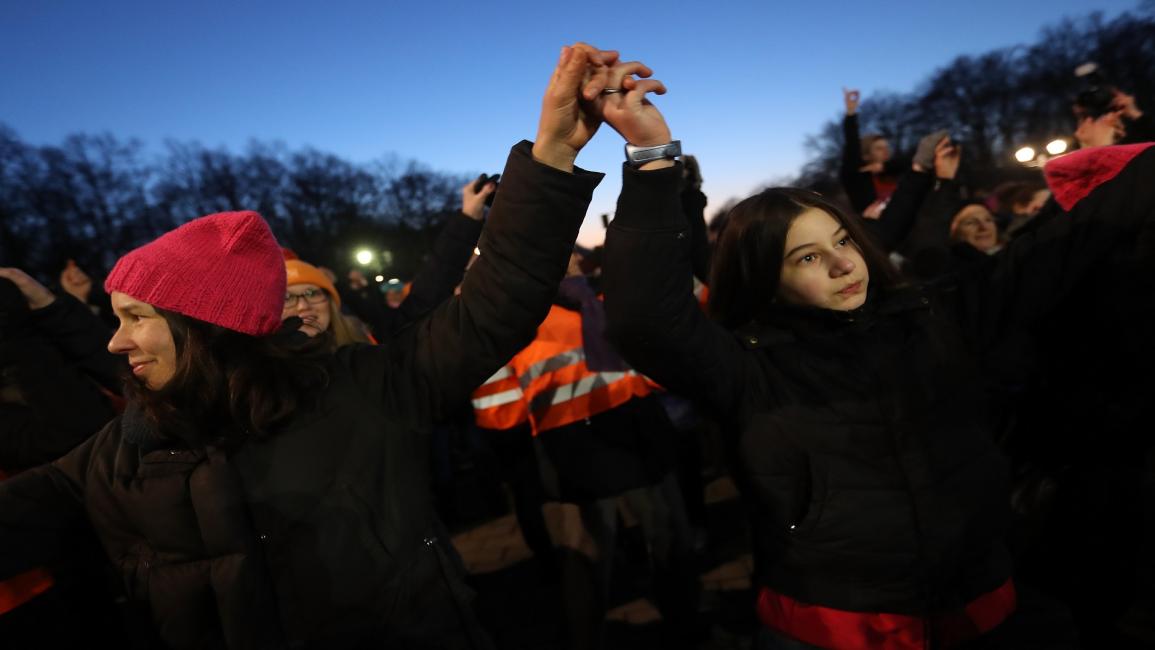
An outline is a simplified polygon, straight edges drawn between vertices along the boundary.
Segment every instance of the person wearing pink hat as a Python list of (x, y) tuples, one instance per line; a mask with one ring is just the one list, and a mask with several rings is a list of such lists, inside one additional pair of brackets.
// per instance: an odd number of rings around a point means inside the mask
[(125, 413), (61, 459), (0, 483), (0, 580), (52, 561), (72, 531), (92, 526), (144, 622), (140, 638), (171, 648), (486, 648), (491, 646), (471, 611), (472, 594), (430, 503), (426, 434), (430, 427), (529, 342), (549, 309), (599, 175), (574, 167), (574, 159), (598, 128), (599, 89), (618, 54), (579, 44), (565, 48), (544, 96), (537, 140), (513, 146), (480, 246), (484, 252), (465, 279), (462, 292), (400, 332), (384, 346), (345, 345), (334, 353), (281, 321), (287, 285), (282, 252), (264, 220), (254, 212), (219, 213), (196, 219), (121, 257), (105, 283), (121, 325), (107, 345), (130, 366)]

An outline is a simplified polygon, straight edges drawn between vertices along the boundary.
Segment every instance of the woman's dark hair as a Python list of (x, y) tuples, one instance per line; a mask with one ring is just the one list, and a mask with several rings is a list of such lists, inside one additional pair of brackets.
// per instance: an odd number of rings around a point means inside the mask
[(313, 405), (328, 382), (327, 360), (331, 346), (331, 334), (326, 332), (311, 338), (295, 330), (298, 323), (291, 324), (272, 336), (254, 337), (160, 308), (155, 308), (170, 327), (176, 351), (174, 376), (161, 389), (151, 390), (135, 379), (126, 382), (126, 397), (137, 404), (164, 435), (174, 436), (190, 442), (230, 442), (251, 436), (262, 437), (300, 408)]
[(712, 316), (730, 330), (754, 321), (766, 319), (778, 290), (787, 233), (794, 219), (809, 209), (819, 209), (829, 214), (844, 226), (851, 239), (861, 252), (867, 265), (871, 288), (884, 289), (897, 285), (901, 278), (884, 252), (875, 245), (859, 219), (813, 192), (795, 188), (770, 188), (740, 202), (728, 214), (728, 224), (718, 241), (713, 265), (708, 308)]

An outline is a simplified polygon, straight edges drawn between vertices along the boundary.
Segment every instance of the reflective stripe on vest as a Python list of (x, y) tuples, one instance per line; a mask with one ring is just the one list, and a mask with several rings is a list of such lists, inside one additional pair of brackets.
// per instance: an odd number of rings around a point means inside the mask
[(635, 398), (648, 395), (651, 391), (644, 377), (633, 371), (590, 373), (583, 361), (573, 367), (586, 373), (574, 381), (551, 387), (533, 396), (530, 403), (530, 417), (536, 434), (579, 421), (613, 409)]
[(537, 339), (510, 363), (519, 373), (534, 435), (589, 418), (617, 407), (634, 398), (650, 394), (650, 388), (645, 379), (632, 370), (621, 372), (592, 372), (586, 365), (583, 343), (582, 320), (580, 312), (563, 308), (555, 305), (539, 328)]
[(472, 402), (477, 425), (483, 428), (502, 430), (509, 429), (525, 423), (529, 418), (518, 378), (511, 367), (507, 365), (500, 369), (480, 387), (474, 391)]

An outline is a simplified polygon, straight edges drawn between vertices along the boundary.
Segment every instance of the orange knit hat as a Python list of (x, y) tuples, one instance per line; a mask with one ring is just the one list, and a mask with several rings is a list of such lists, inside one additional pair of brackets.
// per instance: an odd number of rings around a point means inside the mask
[(340, 309), (341, 303), (340, 295), (333, 284), (324, 273), (314, 266), (298, 259), (285, 260), (287, 279), (286, 285), (301, 284), (312, 284), (326, 291), (334, 302), (336, 307)]

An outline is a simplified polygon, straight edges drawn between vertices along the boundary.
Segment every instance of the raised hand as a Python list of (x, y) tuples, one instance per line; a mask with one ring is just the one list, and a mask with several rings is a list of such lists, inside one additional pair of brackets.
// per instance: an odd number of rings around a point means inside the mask
[(93, 284), (91, 278), (81, 269), (76, 264), (73, 260), (68, 260), (67, 265), (60, 275), (59, 282), (62, 288), (71, 295), (75, 297), (82, 303), (87, 303)]
[(46, 307), (54, 302), (56, 298), (54, 294), (36, 280), (20, 269), (8, 267), (0, 267), (0, 278), (5, 278), (14, 283), (24, 296), (30, 309), (34, 310)]
[(1139, 108), (1133, 95), (1128, 94), (1116, 89), (1115, 94), (1115, 98), (1112, 105), (1114, 109), (1120, 112), (1124, 118), (1134, 121), (1141, 118), (1143, 113)]
[(665, 144), (671, 141), (670, 130), (659, 110), (646, 97), (647, 93), (665, 94), (666, 88), (660, 81), (647, 78), (652, 75), (652, 69), (637, 61), (616, 64), (609, 72), (607, 89), (621, 89), (608, 95), (601, 89), (599, 99), (595, 100), (605, 121), (628, 142), (636, 146), (653, 146)]
[(944, 138), (935, 147), (934, 171), (937, 178), (947, 180), (954, 179), (957, 174), (961, 158), (961, 144), (954, 143), (948, 138)]
[(470, 218), (479, 221), (483, 218), (485, 204), (487, 199), (496, 189), (496, 183), (491, 181), (484, 184), (479, 191), (474, 191), (474, 186), (477, 180), (471, 180), (462, 187), (462, 212)]
[(538, 133), (533, 149), (533, 157), (543, 163), (567, 172), (572, 171), (577, 154), (595, 134), (602, 120), (596, 108), (585, 101), (581, 93), (583, 86), (597, 83), (608, 75), (610, 67), (617, 62), (618, 52), (599, 50), (583, 42), (563, 48), (559, 61), (544, 95)]
[(855, 115), (859, 106), (860, 98), (860, 92), (856, 89), (848, 89), (844, 87), (843, 90), (845, 106), (847, 115)]

